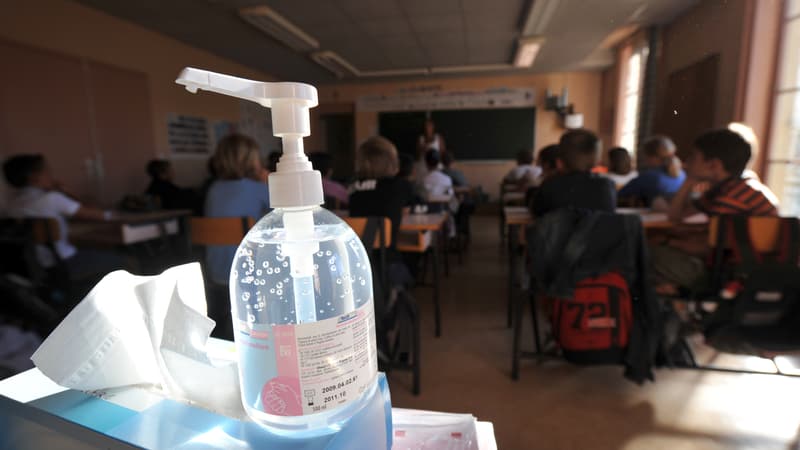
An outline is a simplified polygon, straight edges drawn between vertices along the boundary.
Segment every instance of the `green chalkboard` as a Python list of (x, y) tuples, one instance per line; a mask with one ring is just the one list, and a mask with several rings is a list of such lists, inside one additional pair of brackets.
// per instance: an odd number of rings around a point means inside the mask
[[(432, 111), (431, 116), (436, 126), (436, 130), (445, 140), (448, 151), (452, 151), (458, 160), (486, 160), (513, 159), (519, 150), (535, 148), (535, 108), (525, 108), (454, 110)], [(415, 154), (417, 140), (422, 133), (425, 120), (425, 112), (385, 112), (379, 114), (379, 133), (394, 142), (400, 152)]]

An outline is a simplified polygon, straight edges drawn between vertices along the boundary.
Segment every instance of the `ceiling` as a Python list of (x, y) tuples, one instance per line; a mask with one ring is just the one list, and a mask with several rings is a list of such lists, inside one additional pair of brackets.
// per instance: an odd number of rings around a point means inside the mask
[[(321, 49), (335, 52), (361, 71), (379, 71), (400, 69), (462, 66), (483, 66), (493, 73), (520, 72), (511, 66), (497, 68), (497, 64), (508, 65), (513, 60), (517, 39), (522, 36), (541, 35), (545, 40), (530, 71), (541, 72), (599, 68), (611, 64), (611, 52), (600, 45), (613, 31), (630, 24), (645, 25), (668, 22), (699, 0), (267, 0), (77, 0), (82, 3), (282, 79), (318, 83), (335, 82), (338, 78), (305, 55), (292, 50), (241, 19), (237, 12), (239, 8), (256, 5), (267, 5), (318, 41)], [(468, 67), (461, 73), (474, 73), (484, 67)]]

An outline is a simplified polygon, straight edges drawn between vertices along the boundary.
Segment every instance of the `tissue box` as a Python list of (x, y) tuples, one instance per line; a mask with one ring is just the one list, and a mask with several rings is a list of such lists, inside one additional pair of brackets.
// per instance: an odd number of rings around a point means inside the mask
[[(131, 448), (131, 446), (151, 449), (174, 448), (272, 449), (388, 449), (391, 445), (391, 410), (388, 387), (384, 373), (379, 375), (379, 388), (371, 402), (349, 422), (345, 428), (336, 434), (299, 441), (273, 435), (251, 421), (231, 418), (160, 396), (155, 392), (143, 388), (133, 387), (86, 393), (62, 388), (48, 379), (36, 368), (0, 383), (0, 394), (10, 396), (21, 404), (1, 397), (0, 411), (0, 448), (85, 448), (85, 446), (69, 447), (70, 438), (102, 448)], [(66, 424), (58, 419), (65, 419), (73, 424)], [(65, 426), (78, 424), (85, 428)]]
[[(37, 369), (31, 370), (0, 382), (0, 430), (0, 448), (58, 448), (63, 450), (93, 448), (208, 448), (212, 447), (234, 449), (267, 448), (295, 448), (282, 441), (265, 441), (262, 429), (250, 422), (236, 420), (168, 399), (155, 392), (137, 387), (87, 393), (66, 389), (52, 382)], [(393, 449), (497, 450), (492, 424), (488, 422), (476, 422), (472, 415), (443, 413), (395, 408), (392, 412), (394, 424), (392, 429), (378, 427), (372, 430), (379, 438), (393, 436)], [(361, 429), (358, 443), (338, 442), (311, 444), (304, 442), (303, 449), (384, 448), (367, 446)], [(375, 398), (385, 402), (383, 412), (375, 415), (377, 422), (385, 427), (388, 390), (384, 375), (380, 374), (380, 394)], [(381, 402), (373, 402), (372, 408)]]

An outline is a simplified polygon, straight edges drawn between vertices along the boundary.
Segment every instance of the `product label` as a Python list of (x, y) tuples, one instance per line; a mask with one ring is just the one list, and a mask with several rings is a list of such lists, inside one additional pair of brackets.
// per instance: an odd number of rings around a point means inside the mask
[[(312, 323), (295, 325), (276, 325), (271, 327), (271, 334), (250, 329), (249, 336), (265, 343), (272, 350), (270, 356), (274, 355), (274, 376), (268, 378), (261, 388), (260, 397), (261, 409), (270, 414), (286, 416), (296, 416), (312, 414), (332, 409), (357, 399), (374, 382), (377, 375), (377, 353), (374, 338), (374, 315), (372, 303), (371, 302), (350, 313)], [(267, 344), (272, 337), (272, 345)]]

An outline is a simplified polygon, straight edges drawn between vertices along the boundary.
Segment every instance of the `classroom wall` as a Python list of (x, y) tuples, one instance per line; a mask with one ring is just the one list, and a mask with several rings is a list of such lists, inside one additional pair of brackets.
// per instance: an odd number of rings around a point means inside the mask
[(743, 37), (746, 26), (746, 13), (748, 0), (711, 0), (698, 2), (696, 6), (687, 11), (665, 27), (661, 58), (658, 65), (659, 81), (657, 92), (657, 104), (663, 103), (667, 77), (673, 73), (718, 52), (720, 58), (715, 110), (713, 123), (720, 125), (735, 120), (737, 115), (737, 88), (739, 81), (740, 65), (742, 57)]
[[(333, 103), (354, 103), (358, 97), (369, 95), (396, 95), (400, 90), (418, 87), (435, 87), (443, 91), (468, 90), (482, 90), (501, 87), (526, 87), (535, 89), (537, 111), (536, 115), (535, 138), (537, 150), (549, 144), (557, 142), (564, 130), (556, 113), (544, 110), (544, 95), (546, 88), (559, 93), (565, 85), (569, 90), (569, 99), (575, 106), (577, 112), (584, 114), (584, 127), (594, 130), (598, 129), (600, 110), (600, 95), (602, 88), (602, 72), (566, 72), (562, 73), (532, 74), (436, 79), (421, 78), (405, 81), (349, 83), (324, 86), (319, 87), (320, 104)], [(471, 162), (464, 161), (456, 163), (456, 167), (464, 172), (471, 184), (480, 185), (495, 199), (499, 193), (499, 182), (508, 170), (514, 166), (514, 161)], [(356, 145), (378, 132), (378, 112), (356, 111), (355, 116), (355, 137)], [(312, 139), (306, 146), (310, 148), (321, 143)], [(454, 149), (457, 158), (458, 150)], [(312, 130), (316, 129), (313, 122)]]
[[(601, 72), (601, 93), (599, 105), (600, 110), (598, 128), (598, 135), (602, 140), (606, 149), (616, 145), (616, 119), (618, 107), (618, 97), (620, 81), (620, 68), (619, 63)], [(608, 155), (604, 151), (604, 158)]]
[[(239, 101), (227, 97), (205, 93), (192, 95), (173, 82), (182, 67), (192, 66), (264, 80), (274, 79), (267, 74), (258, 72), (205, 51), (191, 47), (166, 36), (68, 0), (4, 0), (0, 22), (0, 39), (69, 56), (143, 73), (148, 82), (152, 123), (152, 146), (140, 149), (145, 160), (158, 156), (168, 156), (167, 131), (167, 115), (173, 113), (200, 116), (213, 120), (225, 120), (238, 122), (240, 114)], [(205, 158), (186, 158), (175, 161), (178, 182), (185, 185), (198, 185), (206, 177)], [(104, 151), (104, 164), (111, 165), (116, 163), (113, 147)], [(144, 167), (129, 167), (142, 174), (142, 188), (146, 183)], [(12, 153), (14, 149), (0, 149), (3, 155)], [(4, 61), (3, 65), (13, 62)]]

